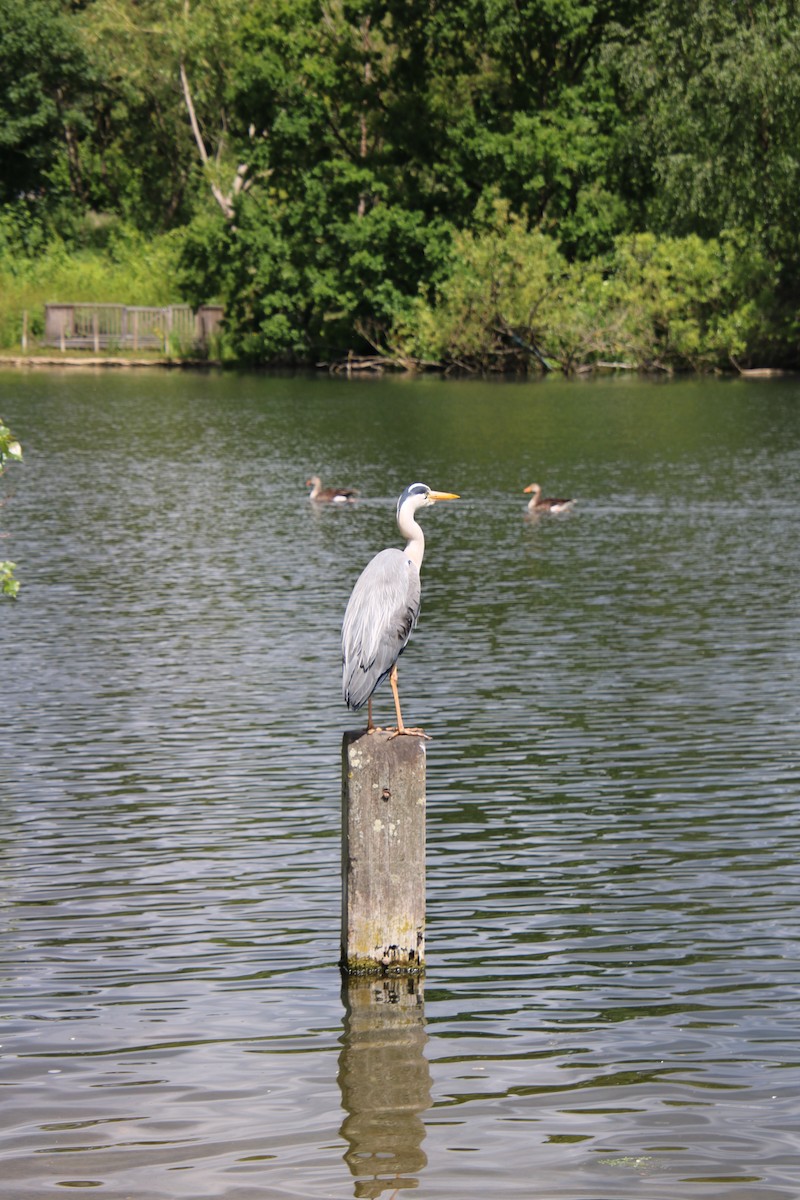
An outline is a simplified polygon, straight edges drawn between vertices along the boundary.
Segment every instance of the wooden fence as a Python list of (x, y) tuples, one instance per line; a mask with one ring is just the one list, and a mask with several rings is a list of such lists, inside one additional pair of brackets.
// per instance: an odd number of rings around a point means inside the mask
[(45, 305), (44, 344), (62, 349), (92, 349), (96, 352), (102, 348), (142, 350), (156, 348), (164, 352), (189, 350), (193, 347), (207, 347), (223, 318), (223, 306), (206, 305), (195, 311), (189, 305), (175, 305), (162, 308), (116, 304), (50, 303)]

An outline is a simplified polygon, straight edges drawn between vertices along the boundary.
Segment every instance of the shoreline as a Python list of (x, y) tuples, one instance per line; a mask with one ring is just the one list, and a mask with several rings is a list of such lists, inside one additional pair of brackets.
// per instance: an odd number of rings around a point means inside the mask
[[(161, 369), (182, 370), (235, 369), (243, 365), (218, 359), (160, 357), (156, 358), (132, 358), (96, 355), (86, 357), (18, 354), (6, 355), (0, 354), (0, 369), (4, 366), (15, 368), (78, 368), (82, 367), (128, 369), (153, 367)], [(393, 364), (388, 363), (377, 368), (373, 359), (367, 368), (347, 361), (339, 364), (332, 370), (331, 364), (318, 364), (316, 368), (308, 367), (300, 369), (315, 372), (323, 370), (328, 374), (362, 376), (393, 370)], [(781, 378), (796, 375), (797, 371), (776, 367), (759, 367), (755, 368), (738, 368), (730, 372), (711, 372), (718, 375), (728, 375), (732, 378), (756, 379)], [(574, 374), (578, 376), (611, 374), (622, 370), (623, 364), (603, 364), (586, 365)], [(283, 371), (287, 368), (261, 364), (255, 367), (249, 363), (250, 369)], [(639, 371), (624, 364), (626, 373), (648, 375), (646, 370)]]
[(0, 355), (0, 367), (5, 366), (22, 368), (27, 367), (107, 367), (124, 368), (153, 367), (177, 369), (184, 368), (218, 368), (223, 366), (221, 360), (203, 359), (181, 359), (169, 358), (135, 359), (105, 356), (79, 357), (59, 357), (24, 355), (6, 356)]

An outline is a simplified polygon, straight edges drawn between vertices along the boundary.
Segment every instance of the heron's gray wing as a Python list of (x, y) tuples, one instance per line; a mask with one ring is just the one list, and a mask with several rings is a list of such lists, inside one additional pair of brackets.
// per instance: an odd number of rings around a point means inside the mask
[(420, 604), (420, 581), (417, 566), (399, 549), (386, 549), (375, 556), (364, 570), (355, 585), (345, 613), (342, 629), (343, 695), (349, 708), (358, 709), (365, 703), (378, 685), (388, 674), (407, 643), (418, 616)]

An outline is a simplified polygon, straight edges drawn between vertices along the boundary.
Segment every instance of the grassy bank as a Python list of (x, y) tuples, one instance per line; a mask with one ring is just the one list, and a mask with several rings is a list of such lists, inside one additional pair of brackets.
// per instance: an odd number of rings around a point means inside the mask
[(27, 247), (0, 227), (0, 350), (20, 352), (23, 325), (23, 313), (27, 313), (29, 345), (34, 346), (44, 330), (45, 303), (56, 301), (111, 303), (162, 306), (182, 302), (178, 281), (178, 261), (183, 238), (178, 231), (149, 240), (126, 228), (116, 227), (108, 231), (101, 245), (72, 248), (56, 236)]

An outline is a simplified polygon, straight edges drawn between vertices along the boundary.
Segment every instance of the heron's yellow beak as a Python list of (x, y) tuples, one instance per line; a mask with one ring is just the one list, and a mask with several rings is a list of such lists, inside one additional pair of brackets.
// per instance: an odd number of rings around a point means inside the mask
[(430, 491), (428, 495), (428, 500), (430, 501), (451, 500), (461, 498), (458, 494), (449, 493), (434, 491)]
[(534, 485), (529, 485), (523, 489), (523, 494), (526, 493), (531, 493), (534, 489)]

